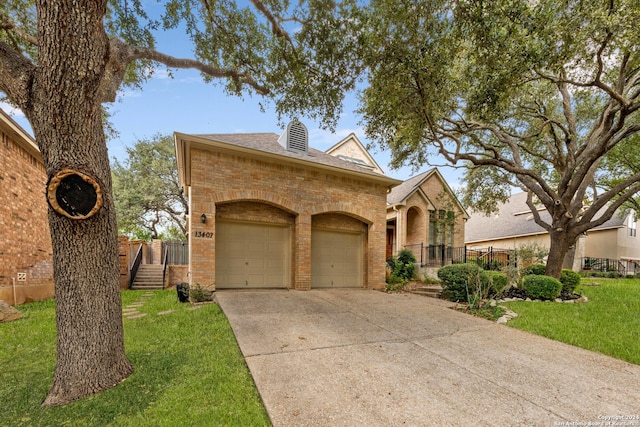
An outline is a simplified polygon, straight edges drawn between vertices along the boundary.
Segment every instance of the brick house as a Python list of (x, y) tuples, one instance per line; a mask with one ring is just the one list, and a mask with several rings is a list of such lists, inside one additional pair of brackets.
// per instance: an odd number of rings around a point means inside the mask
[(443, 177), (437, 169), (433, 168), (409, 179), (392, 189), (387, 198), (387, 207), (386, 256), (391, 257), (405, 247), (413, 252), (422, 265), (441, 265), (452, 257), (452, 248), (464, 246), (465, 223), (469, 216)]
[(282, 135), (271, 133), (194, 135), (174, 133), (180, 182), (189, 196), (190, 282), (213, 288), (287, 288), (303, 290), (326, 287), (385, 288), (385, 212), (387, 191), (401, 182), (387, 177), (349, 155), (349, 150), (360, 142), (350, 137), (333, 147), (334, 155), (308, 147), (308, 131), (300, 122), (292, 122)]
[(54, 292), (51, 242), (47, 216), (48, 209), (44, 193), (47, 180), (46, 172), (38, 149), (34, 139), (9, 116), (0, 109), (0, 300), (15, 305), (30, 301), (39, 300), (53, 297)]

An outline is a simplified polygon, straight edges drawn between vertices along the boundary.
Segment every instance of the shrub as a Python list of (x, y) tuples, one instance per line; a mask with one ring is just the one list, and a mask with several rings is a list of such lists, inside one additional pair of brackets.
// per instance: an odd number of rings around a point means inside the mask
[(569, 269), (562, 269), (559, 280), (562, 284), (562, 289), (563, 291), (572, 293), (580, 282), (580, 274)]
[(400, 279), (404, 281), (408, 281), (414, 279), (415, 275), (415, 267), (416, 259), (414, 254), (410, 250), (404, 249), (399, 252), (397, 259), (388, 261), (388, 265), (392, 267), (392, 281), (394, 277)]
[(212, 291), (204, 287), (200, 283), (196, 283), (195, 285), (191, 287), (190, 292), (190, 296), (192, 301), (197, 302), (201, 302), (210, 301), (213, 299), (213, 295)]
[(437, 278), (432, 277), (425, 273), (423, 276), (422, 282), (425, 284), (439, 284), (441, 283), (439, 279)]
[(524, 269), (522, 274), (525, 276), (530, 275), (545, 275), (546, 265), (542, 264), (532, 264), (530, 265)]
[(500, 271), (504, 266), (504, 262), (497, 260), (491, 260), (493, 261), (483, 263), (482, 266), (483, 270)]
[(552, 277), (541, 275), (527, 275), (523, 281), (523, 288), (532, 299), (554, 300), (560, 295), (562, 288), (562, 283), (558, 280)]
[(483, 294), (488, 294), (489, 286), (489, 276), (476, 264), (468, 263), (470, 264), (455, 264), (444, 266), (439, 269), (437, 274), (443, 288), (443, 295), (451, 301), (464, 301), (469, 302), (470, 296), (481, 294), (481, 296), (486, 296)]
[(490, 296), (498, 296), (502, 295), (508, 286), (508, 277), (506, 273), (495, 271), (485, 271), (490, 280)]

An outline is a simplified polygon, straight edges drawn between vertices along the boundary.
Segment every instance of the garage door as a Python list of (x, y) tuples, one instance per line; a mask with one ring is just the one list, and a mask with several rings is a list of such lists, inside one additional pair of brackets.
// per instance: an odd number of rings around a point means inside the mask
[(291, 271), (291, 234), (288, 226), (279, 226), (251, 223), (219, 221), (216, 224), (216, 288), (261, 288), (288, 287), (290, 283)]
[(312, 234), (312, 243), (311, 256), (312, 260), (311, 283), (311, 288), (342, 287), (363, 287), (363, 234), (313, 229)]

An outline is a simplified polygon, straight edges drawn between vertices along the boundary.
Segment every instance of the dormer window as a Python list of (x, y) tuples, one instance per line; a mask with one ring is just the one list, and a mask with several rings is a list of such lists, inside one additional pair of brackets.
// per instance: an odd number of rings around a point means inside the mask
[(308, 132), (306, 126), (302, 123), (298, 121), (293, 121), (287, 125), (285, 132), (280, 137), (278, 141), (284, 148), (290, 151), (305, 153), (308, 153)]

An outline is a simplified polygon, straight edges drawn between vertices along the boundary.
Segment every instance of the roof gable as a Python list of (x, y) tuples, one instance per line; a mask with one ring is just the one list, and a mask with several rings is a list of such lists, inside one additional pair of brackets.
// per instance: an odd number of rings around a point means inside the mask
[(410, 178), (392, 189), (387, 196), (387, 206), (390, 207), (407, 204), (406, 203), (410, 196), (417, 192), (421, 192), (431, 205), (433, 205), (424, 193), (421, 187), (428, 179), (435, 179), (439, 180), (445, 190), (449, 194), (450, 194), (454, 202), (459, 208), (463, 214), (463, 218), (468, 218), (469, 215), (451, 189), (446, 181), (437, 168), (432, 168), (420, 174)]
[(375, 172), (380, 174), (384, 174), (383, 171), (354, 133), (351, 133), (345, 138), (337, 143), (326, 151), (325, 153), (341, 159), (342, 160), (351, 162), (369, 168)]

